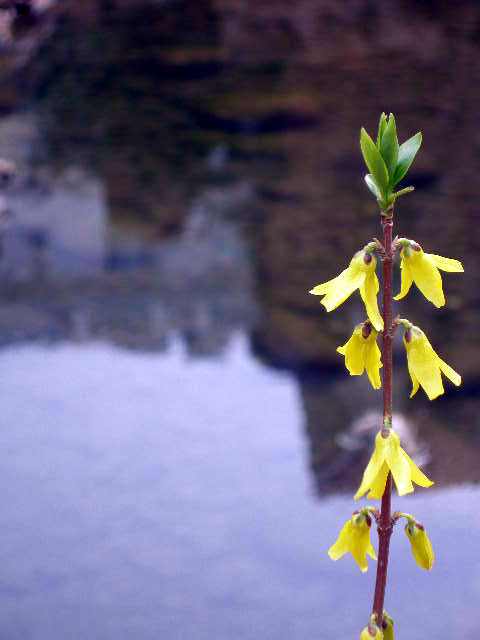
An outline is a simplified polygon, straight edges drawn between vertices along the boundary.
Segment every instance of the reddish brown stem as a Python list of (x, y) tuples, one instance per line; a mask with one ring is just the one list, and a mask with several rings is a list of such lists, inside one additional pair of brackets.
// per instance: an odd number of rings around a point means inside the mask
[[(392, 271), (393, 259), (392, 244), (393, 210), (390, 216), (382, 212), (381, 219), (382, 225), (384, 254), (382, 258), (382, 313), (384, 324), (384, 330), (382, 334), (383, 392), (383, 420), (382, 431), (388, 431), (392, 424), (392, 346), (393, 338), (392, 315)], [(377, 523), (379, 543), (377, 571), (373, 605), (373, 612), (377, 617), (377, 624), (381, 629), (387, 574), (389, 547), (392, 530), (391, 511), (391, 499), (392, 477), (389, 471), (387, 478), (385, 489), (382, 499), (380, 516)]]

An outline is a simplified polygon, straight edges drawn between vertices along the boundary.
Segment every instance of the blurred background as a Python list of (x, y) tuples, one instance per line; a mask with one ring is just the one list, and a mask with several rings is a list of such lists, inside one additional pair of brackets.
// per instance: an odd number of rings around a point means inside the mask
[(464, 376), (460, 390), (445, 382), (445, 395), (430, 404), (421, 390), (412, 400), (401, 335), (395, 341), (394, 422), (408, 451), (437, 484), (392, 504), (424, 521), (437, 554), (431, 574), (416, 567), (401, 525), (394, 531), (386, 604), (400, 639), (479, 637), (480, 553), (479, 301), (477, 173), (480, 167), (480, 43), (480, 5), (476, 2), (285, 0), (162, 0), (147, 3), (136, 0), (0, 1), (0, 156), (17, 165), (13, 179), (7, 164), (2, 168), (0, 291), (1, 508), (0, 513), (0, 637), (9, 640), (85, 639), (256, 640), (356, 637), (367, 621), (373, 596), (375, 562), (363, 577), (349, 556), (331, 563), (326, 551), (357, 504), (352, 500), (378, 428), (381, 397), (364, 378), (350, 378), (336, 349), (365, 315), (358, 293), (329, 315), (307, 291), (341, 272), (355, 251), (380, 232), (377, 206), (364, 184), (358, 132), (363, 124), (374, 136), (381, 111), (395, 112), (401, 142), (421, 129), (424, 142), (407, 178), (417, 191), (398, 201), (395, 231), (420, 243), (426, 251), (463, 260), (465, 275), (444, 274), (447, 305), (438, 311), (415, 290), (393, 309), (425, 329), (438, 353)]

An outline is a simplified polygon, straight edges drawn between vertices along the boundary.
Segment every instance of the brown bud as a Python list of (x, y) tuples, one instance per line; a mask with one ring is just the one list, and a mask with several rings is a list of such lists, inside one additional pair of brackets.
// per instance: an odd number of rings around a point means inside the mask
[(365, 339), (367, 339), (371, 333), (372, 327), (370, 323), (371, 322), (365, 322), (362, 327), (362, 337)]

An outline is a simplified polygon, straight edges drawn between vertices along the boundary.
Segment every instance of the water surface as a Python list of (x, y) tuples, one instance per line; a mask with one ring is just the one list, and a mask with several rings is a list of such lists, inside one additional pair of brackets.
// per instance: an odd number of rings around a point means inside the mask
[[(437, 311), (414, 290), (394, 309), (424, 328), (441, 356), (462, 373), (464, 383), (430, 404), (420, 392), (412, 399), (400, 335), (395, 342), (394, 422), (407, 449), (435, 482), (435, 488), (395, 502), (394, 507), (412, 512), (426, 524), (437, 556), (431, 574), (415, 567), (401, 525), (394, 534), (386, 605), (402, 638), (477, 638), (480, 628), (476, 611), (480, 586), (475, 542), (478, 538), (479, 428), (478, 253), (476, 176), (478, 172), (478, 6), (467, 2), (434, 10), (407, 2), (373, 6), (305, 3), (267, 16), (251, 2), (247, 8), (198, 0), (113, 9), (113, 3), (86, 3), (42, 33), (35, 55), (24, 59), (21, 74), (7, 67), (0, 83), (0, 155), (17, 162), (17, 178), (1, 200), (0, 343), (3, 466), (0, 635), (10, 639), (91, 638), (289, 640), (311, 637), (356, 637), (370, 609), (375, 571), (362, 576), (348, 557), (333, 564), (325, 553), (356, 504), (352, 499), (378, 429), (380, 396), (362, 379), (349, 377), (336, 350), (364, 315), (358, 294), (330, 315), (306, 291), (342, 270), (354, 252), (379, 232), (376, 207), (362, 181), (364, 170), (357, 143), (361, 124), (373, 132), (381, 109), (396, 113), (401, 140), (421, 129), (425, 140), (410, 174), (416, 192), (397, 205), (396, 231), (417, 240), (428, 251), (463, 259), (465, 275), (445, 275), (446, 306)], [(18, 37), (11, 64), (39, 34), (36, 26)]]
[[(4, 492), (1, 520), (2, 531), (1, 634), (9, 638), (139, 638), (198, 639), (229, 636), (241, 639), (330, 636), (340, 622), (343, 635), (355, 638), (369, 608), (374, 578), (374, 566), (362, 576), (349, 556), (333, 564), (325, 553), (354, 504), (350, 496), (316, 500), (308, 468), (298, 382), (289, 374), (272, 372), (251, 357), (244, 336), (237, 335), (219, 361), (191, 361), (178, 339), (163, 354), (133, 353), (104, 344), (17, 347), (2, 351), (2, 401), (4, 421), (0, 438), (5, 457), (0, 476)], [(470, 541), (480, 534), (479, 489), (465, 486), (454, 489), (423, 492), (408, 500), (408, 508), (426, 523), (437, 554), (433, 573), (428, 574), (415, 566), (401, 525), (394, 532), (387, 608), (395, 613), (399, 634), (414, 638), (449, 636), (444, 619), (453, 621), (456, 634), (473, 639), (480, 631), (473, 611), (479, 596), (478, 565)], [(407, 503), (394, 499), (394, 508)]]

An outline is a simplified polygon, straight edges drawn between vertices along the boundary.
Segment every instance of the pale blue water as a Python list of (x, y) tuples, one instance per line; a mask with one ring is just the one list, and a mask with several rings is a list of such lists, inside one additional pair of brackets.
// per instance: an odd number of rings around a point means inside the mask
[[(356, 637), (369, 614), (375, 569), (362, 576), (349, 556), (331, 563), (326, 552), (347, 516), (358, 506), (350, 495), (315, 499), (308, 466), (303, 413), (295, 377), (267, 369), (251, 356), (245, 337), (237, 333), (221, 358), (191, 360), (175, 337), (164, 354), (131, 352), (106, 344), (33, 344), (0, 351), (2, 424), (0, 439), (3, 461), (0, 471), (2, 492), (0, 566), (0, 638), (42, 640), (54, 638), (118, 640), (135, 639), (197, 640), (232, 638), (240, 640)], [(393, 536), (387, 608), (397, 623), (397, 638), (477, 638), (480, 626), (475, 610), (480, 594), (480, 562), (475, 548), (480, 532), (479, 489), (466, 486), (444, 490), (421, 491), (392, 505), (412, 512), (425, 523), (437, 555), (431, 574), (415, 566), (401, 525)]]

